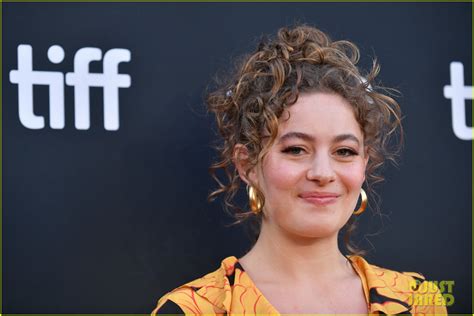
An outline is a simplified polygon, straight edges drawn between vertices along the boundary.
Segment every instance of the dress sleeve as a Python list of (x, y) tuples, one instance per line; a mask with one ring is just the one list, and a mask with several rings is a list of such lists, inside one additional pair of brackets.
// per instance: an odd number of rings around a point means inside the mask
[(216, 315), (214, 306), (207, 299), (200, 297), (191, 287), (180, 287), (166, 294), (159, 299), (157, 305), (151, 314), (153, 316), (163, 314), (178, 314), (193, 315), (197, 316), (205, 314), (208, 315)]
[(184, 314), (184, 311), (175, 303), (172, 301), (168, 300), (159, 308), (155, 309), (152, 313), (152, 315), (174, 314), (180, 314), (180, 315)]

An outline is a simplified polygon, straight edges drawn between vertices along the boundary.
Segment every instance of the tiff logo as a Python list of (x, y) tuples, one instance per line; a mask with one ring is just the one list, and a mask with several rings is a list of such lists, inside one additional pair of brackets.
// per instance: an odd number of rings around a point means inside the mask
[[(74, 87), (74, 105), (75, 127), (80, 130), (86, 130), (90, 128), (90, 108), (89, 87), (103, 87), (104, 126), (105, 130), (119, 130), (119, 88), (129, 88), (132, 80), (128, 74), (118, 74), (118, 65), (122, 62), (130, 62), (132, 53), (126, 49), (116, 48), (108, 50), (103, 57), (103, 73), (89, 73), (89, 62), (102, 60), (102, 52), (100, 48), (87, 47), (79, 49), (74, 56), (74, 72), (67, 72), (64, 78), (63, 72), (33, 70), (32, 46), (24, 44), (20, 44), (17, 49), (18, 59), (18, 69), (11, 70), (9, 74), (10, 82), (18, 85), (19, 119), (23, 126), (30, 129), (41, 129), (45, 127), (45, 118), (34, 114), (33, 97), (33, 85), (45, 85), (49, 87), (49, 126), (54, 129), (63, 129), (65, 125), (64, 84)], [(64, 49), (58, 45), (54, 45), (49, 48), (47, 53), (49, 61), (56, 64), (61, 63), (65, 57)]]
[(451, 99), (452, 119), (452, 124), (454, 133), (460, 140), (472, 140), (474, 137), (474, 128), (466, 125), (466, 117), (465, 100), (472, 100), (474, 91), (472, 86), (464, 86), (464, 70), (462, 62), (450, 62), (450, 75), (451, 85), (444, 86), (444, 98)]

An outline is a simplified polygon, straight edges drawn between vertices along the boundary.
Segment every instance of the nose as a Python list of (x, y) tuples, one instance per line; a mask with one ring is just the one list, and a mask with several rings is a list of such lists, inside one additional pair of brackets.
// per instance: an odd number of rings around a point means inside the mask
[(323, 186), (331, 182), (335, 181), (336, 176), (331, 162), (331, 158), (327, 155), (322, 153), (316, 153), (307, 172), (307, 180), (318, 182), (319, 186)]

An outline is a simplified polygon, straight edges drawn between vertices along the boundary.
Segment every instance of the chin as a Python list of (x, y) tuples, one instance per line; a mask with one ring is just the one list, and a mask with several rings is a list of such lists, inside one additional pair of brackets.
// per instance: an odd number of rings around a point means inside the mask
[(325, 223), (319, 223), (310, 225), (306, 224), (298, 227), (292, 227), (287, 229), (294, 235), (306, 238), (322, 238), (331, 236), (338, 233), (339, 230), (337, 225)]

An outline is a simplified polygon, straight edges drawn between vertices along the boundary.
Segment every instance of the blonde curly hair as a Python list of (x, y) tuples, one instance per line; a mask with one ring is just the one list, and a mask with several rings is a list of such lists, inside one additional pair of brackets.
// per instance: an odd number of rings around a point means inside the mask
[[(277, 136), (279, 119), (285, 109), (293, 105), (298, 99), (299, 93), (318, 92), (329, 92), (338, 94), (344, 98), (352, 105), (356, 119), (364, 135), (364, 144), (367, 148), (369, 157), (366, 173), (366, 183), (368, 194), (375, 203), (374, 213), (379, 213), (379, 197), (373, 189), (374, 185), (384, 180), (380, 170), (385, 161), (395, 162), (403, 142), (403, 131), (401, 123), (401, 112), (398, 104), (390, 95), (390, 90), (377, 85), (374, 80), (381, 68), (375, 58), (370, 71), (363, 75), (356, 65), (359, 59), (359, 51), (356, 45), (346, 40), (333, 41), (321, 30), (305, 25), (301, 25), (290, 28), (281, 28), (274, 38), (262, 40), (255, 51), (243, 57), (236, 69), (225, 82), (219, 82), (216, 89), (208, 93), (207, 100), (208, 110), (215, 115), (218, 131), (223, 141), (217, 148), (220, 157), (209, 169), (211, 176), (218, 182), (218, 188), (209, 194), (209, 200), (213, 200), (223, 193), (225, 209), (235, 218), (235, 224), (251, 218), (254, 226), (254, 242), (258, 236), (261, 225), (261, 216), (256, 216), (246, 207), (238, 207), (234, 201), (240, 187), (241, 181), (233, 162), (234, 148), (236, 144), (244, 144), (248, 150), (249, 158), (247, 173), (263, 159)], [(348, 251), (353, 254), (365, 254), (349, 238), (356, 228), (354, 215), (344, 227), (344, 243)], [(223, 169), (226, 180), (220, 180), (216, 173)], [(264, 197), (257, 186), (256, 191), (264, 204)]]

